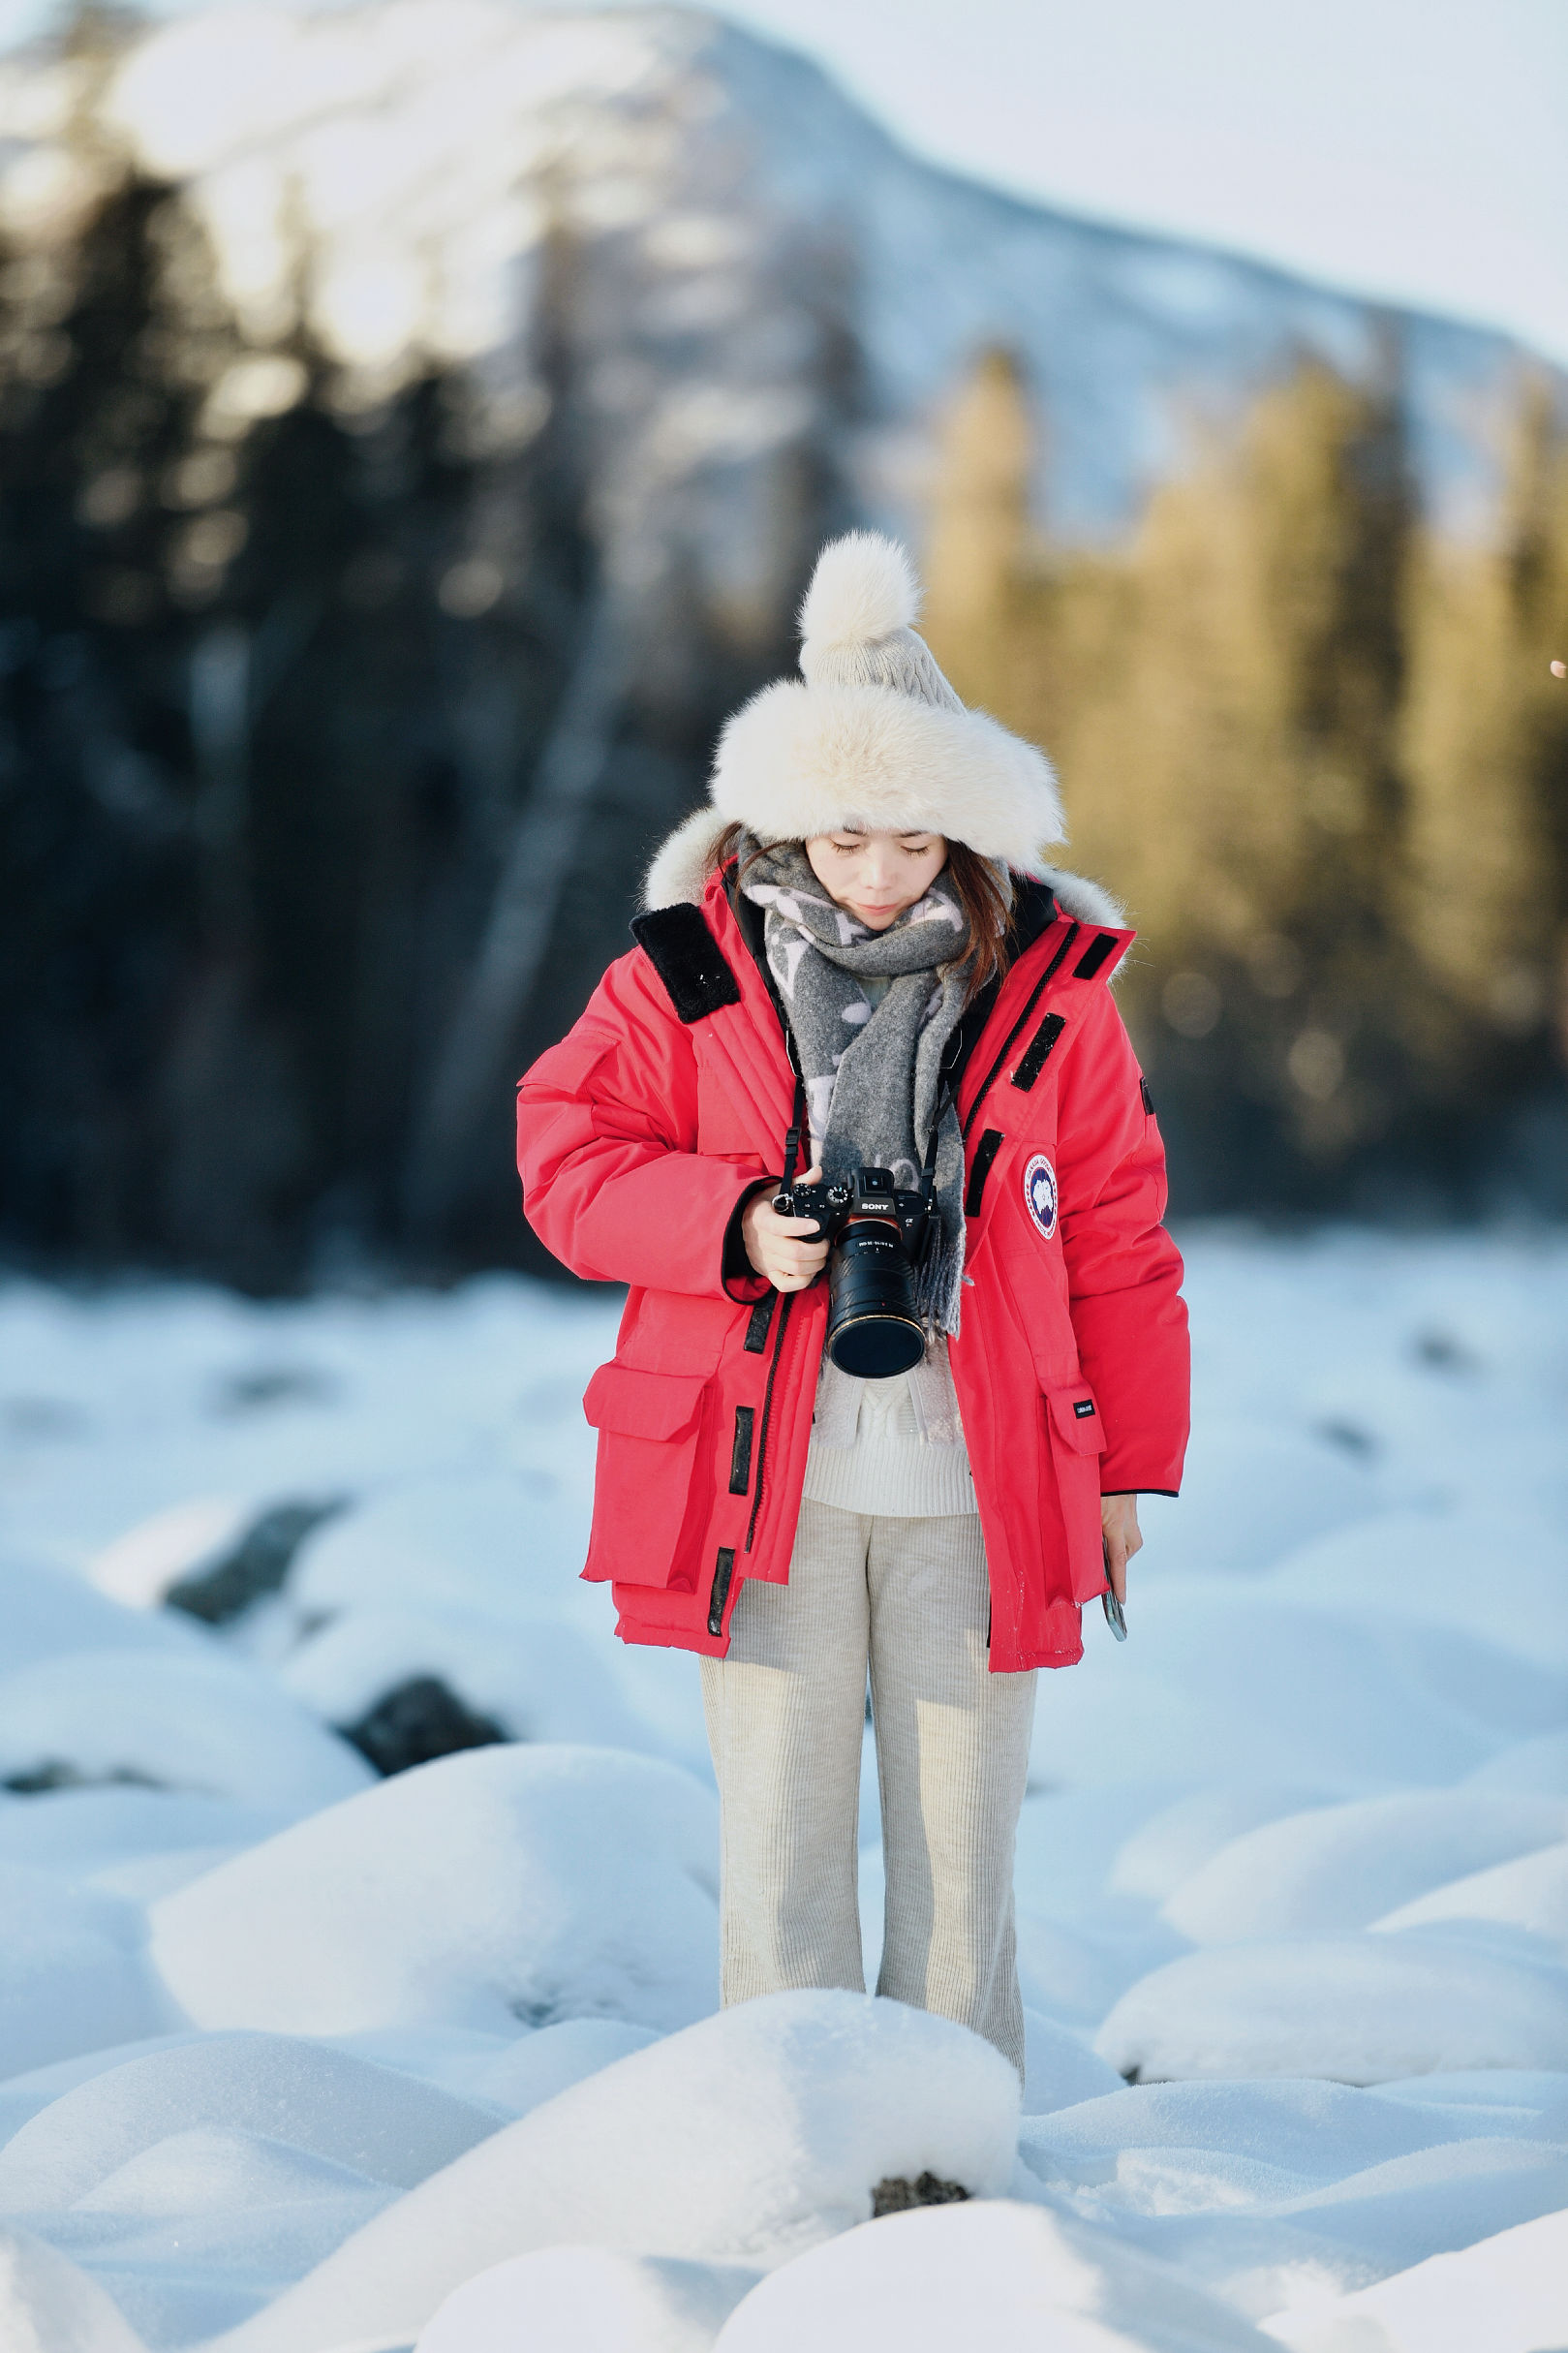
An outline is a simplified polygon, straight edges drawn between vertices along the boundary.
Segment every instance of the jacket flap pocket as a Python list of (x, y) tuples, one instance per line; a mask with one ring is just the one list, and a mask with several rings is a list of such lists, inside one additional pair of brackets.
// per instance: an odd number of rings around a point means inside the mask
[(1047, 1401), (1058, 1438), (1071, 1450), (1083, 1454), (1097, 1454), (1105, 1449), (1103, 1428), (1092, 1392), (1082, 1384), (1074, 1387), (1050, 1391)]
[(593, 1427), (618, 1435), (653, 1440), (669, 1440), (689, 1435), (696, 1423), (707, 1379), (704, 1375), (677, 1375), (639, 1370), (613, 1361), (597, 1369), (588, 1385), (583, 1401), (586, 1419)]

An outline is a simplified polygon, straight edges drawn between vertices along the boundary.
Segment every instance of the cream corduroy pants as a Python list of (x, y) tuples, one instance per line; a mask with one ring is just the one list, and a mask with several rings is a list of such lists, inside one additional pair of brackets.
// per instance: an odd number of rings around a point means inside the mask
[(804, 1501), (786, 1587), (748, 1582), (733, 1612), (729, 1656), (701, 1662), (704, 1708), (722, 1805), (722, 1987), (724, 2005), (786, 1988), (864, 1988), (857, 1889), (857, 1821), (868, 1667), (876, 1745), (886, 1881), (886, 1929), (876, 1993), (957, 2020), (989, 2039), (1023, 2072), (1024, 2030), (1016, 1964), (1012, 1879), (1016, 1826), (1025, 1790), (1036, 1675), (990, 1673), (987, 1660), (988, 1579), (978, 1515), (908, 1519), (854, 1513)]

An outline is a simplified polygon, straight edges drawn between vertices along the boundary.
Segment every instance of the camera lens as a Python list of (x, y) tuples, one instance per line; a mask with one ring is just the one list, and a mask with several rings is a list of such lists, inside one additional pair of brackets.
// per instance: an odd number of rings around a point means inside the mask
[(825, 1346), (832, 1362), (843, 1372), (864, 1378), (886, 1378), (911, 1370), (925, 1352), (925, 1335), (914, 1302), (913, 1270), (897, 1225), (877, 1218), (851, 1222), (831, 1254), (829, 1265), (829, 1314)]

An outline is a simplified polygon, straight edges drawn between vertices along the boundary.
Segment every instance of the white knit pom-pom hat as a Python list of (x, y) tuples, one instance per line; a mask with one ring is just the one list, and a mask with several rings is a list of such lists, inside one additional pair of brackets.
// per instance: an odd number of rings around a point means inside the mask
[(823, 549), (801, 609), (801, 678), (776, 681), (733, 714), (722, 731), (710, 783), (710, 799), (661, 849), (648, 872), (644, 900), (652, 908), (700, 896), (723, 828), (739, 820), (763, 844), (810, 838), (844, 827), (938, 832), (1023, 873), (1050, 876), (1044, 851), (1066, 836), (1055, 775), (1045, 756), (983, 713), (966, 708), (914, 627), (920, 589), (905, 549), (878, 534), (858, 531)]

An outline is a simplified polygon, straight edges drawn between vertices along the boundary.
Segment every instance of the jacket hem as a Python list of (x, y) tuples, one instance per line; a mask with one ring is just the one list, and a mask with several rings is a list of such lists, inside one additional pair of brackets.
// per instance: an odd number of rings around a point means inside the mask
[(1026, 1651), (1004, 1664), (992, 1660), (991, 1671), (995, 1673), (1028, 1672), (1036, 1669), (1064, 1668), (1080, 1662), (1085, 1653), (1082, 1640), (1073, 1648)]
[(730, 1646), (728, 1628), (719, 1637), (710, 1636), (705, 1626), (679, 1627), (630, 1618), (623, 1613), (618, 1617), (615, 1629), (617, 1637), (630, 1645), (678, 1649), (712, 1657), (725, 1657)]
[[(727, 1618), (724, 1634), (713, 1638), (704, 1625), (675, 1626), (634, 1617), (624, 1611), (618, 1615), (615, 1630), (619, 1639), (635, 1646), (679, 1649), (709, 1657), (726, 1657), (730, 1645)], [(990, 1671), (998, 1674), (1068, 1667), (1081, 1661), (1084, 1650), (1081, 1640), (1074, 1648), (1031, 1649), (1002, 1662), (993, 1657)]]

